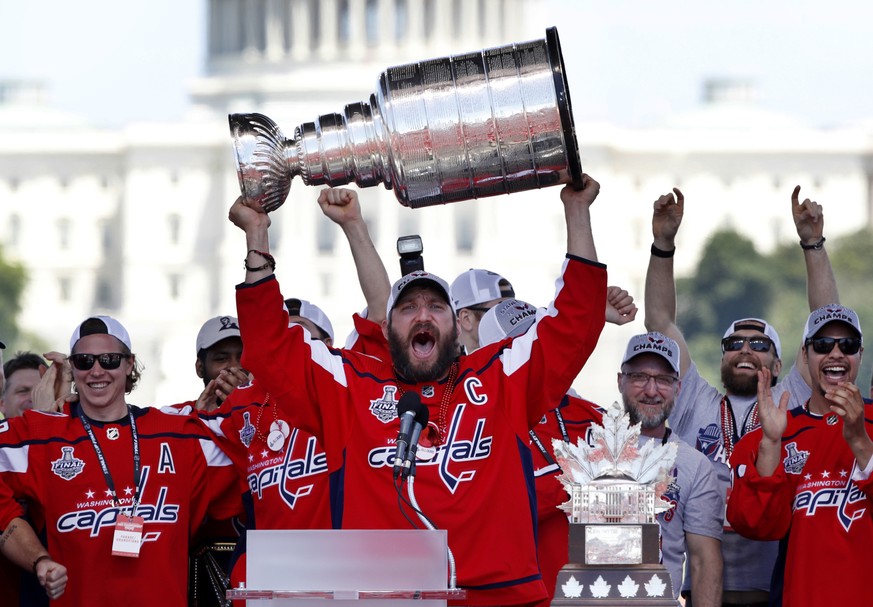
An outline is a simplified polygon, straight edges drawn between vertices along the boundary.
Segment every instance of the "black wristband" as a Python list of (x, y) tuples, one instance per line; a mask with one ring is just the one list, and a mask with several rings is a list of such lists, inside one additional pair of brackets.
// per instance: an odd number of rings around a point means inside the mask
[(264, 270), (268, 268), (272, 271), (275, 271), (276, 263), (274, 257), (268, 253), (252, 249), (246, 253), (256, 253), (265, 259), (265, 263), (263, 265), (255, 267), (249, 266), (247, 260), (244, 260), (244, 267), (247, 271), (254, 272)]
[(808, 245), (804, 244), (801, 240), (800, 245), (803, 250), (821, 250), (826, 242), (826, 239), (823, 235), (820, 240), (815, 243)]
[(652, 243), (651, 250), (651, 255), (661, 258), (672, 258), (675, 253), (675, 246), (671, 251), (667, 251), (660, 249), (653, 244)]
[(38, 563), (44, 560), (52, 558), (47, 554), (43, 554), (35, 559), (33, 562), (32, 567), (33, 574), (35, 575), (37, 574), (36, 569)]

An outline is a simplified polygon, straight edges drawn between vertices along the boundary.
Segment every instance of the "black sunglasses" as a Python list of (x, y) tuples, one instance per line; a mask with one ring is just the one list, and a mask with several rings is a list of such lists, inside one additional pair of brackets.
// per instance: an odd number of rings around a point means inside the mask
[(738, 351), (742, 349), (744, 344), (748, 343), (751, 350), (757, 352), (768, 352), (773, 345), (772, 339), (765, 337), (750, 337), (732, 336), (722, 339), (721, 344), (723, 352), (734, 351)]
[(104, 370), (110, 370), (118, 369), (123, 359), (128, 359), (130, 355), (119, 353), (85, 354), (84, 353), (70, 355), (69, 359), (71, 363), (77, 370), (84, 371), (90, 370), (93, 366), (96, 360)]
[(845, 337), (841, 338), (825, 337), (819, 337), (817, 338), (808, 338), (805, 343), (806, 346), (812, 345), (814, 351), (819, 354), (829, 354), (833, 349), (835, 344), (838, 345), (841, 352), (846, 355), (853, 355), (859, 352), (862, 344), (861, 338), (855, 337)]

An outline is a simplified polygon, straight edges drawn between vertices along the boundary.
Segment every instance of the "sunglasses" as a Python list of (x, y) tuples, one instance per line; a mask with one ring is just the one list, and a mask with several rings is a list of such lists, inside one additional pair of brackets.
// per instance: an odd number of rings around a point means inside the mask
[(768, 352), (773, 345), (772, 339), (765, 337), (750, 337), (732, 336), (722, 339), (721, 343), (723, 352), (734, 351), (740, 351), (743, 347), (745, 343), (748, 343), (751, 350), (755, 352)]
[(71, 355), (69, 359), (73, 367), (81, 371), (91, 370), (96, 360), (104, 370), (114, 370), (119, 368), (122, 360), (128, 359), (130, 355), (118, 353), (87, 354), (81, 353)]
[(835, 344), (838, 345), (841, 352), (846, 355), (853, 355), (859, 352), (862, 344), (861, 338), (855, 337), (845, 337), (841, 338), (826, 337), (810, 338), (805, 341), (806, 346), (812, 345), (814, 351), (819, 354), (829, 354), (833, 349)]

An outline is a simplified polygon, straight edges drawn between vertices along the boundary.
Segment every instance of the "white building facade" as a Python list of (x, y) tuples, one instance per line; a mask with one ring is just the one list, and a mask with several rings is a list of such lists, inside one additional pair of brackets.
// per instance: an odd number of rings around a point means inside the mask
[[(7, 257), (25, 264), (29, 277), (19, 324), (59, 351), (67, 351), (70, 331), (88, 314), (110, 313), (126, 324), (145, 372), (131, 403), (164, 405), (196, 398), (202, 386), (194, 373), (194, 340), (201, 324), (211, 316), (235, 312), (234, 287), (243, 277), (244, 238), (227, 220), (227, 210), (239, 192), (226, 113), (258, 111), (271, 117), (289, 134), (299, 124), (370, 96), (380, 72), (388, 66), (542, 37), (549, 20), (524, 0), (209, 0), (209, 59), (204, 76), (192, 84), (190, 118), (176, 124), (132, 124), (118, 131), (99, 130), (41, 104), (39, 88), (23, 83), (0, 84), (0, 242)], [(794, 184), (826, 206), (828, 236), (870, 225), (873, 202), (873, 127), (819, 131), (755, 109), (737, 83), (712, 83), (708, 102), (697, 114), (675, 117), (658, 128), (631, 130), (575, 117), (583, 167), (604, 185), (593, 212), (599, 257), (609, 266), (610, 282), (630, 289), (640, 304), (651, 236), (651, 201), (677, 184), (687, 194), (686, 217), (678, 243), (677, 272), (692, 269), (709, 234), (724, 226), (747, 229), (763, 250), (795, 238), (789, 203)], [(393, 280), (399, 276), (395, 246), (397, 236), (416, 233), (423, 236), (425, 267), (449, 279), (469, 267), (487, 267), (511, 279), (519, 297), (541, 306), (550, 300), (566, 247), (558, 188), (416, 210), (400, 207), (392, 193), (379, 186), (359, 191), (371, 233)], [(284, 294), (312, 300), (329, 312), (340, 339), (351, 329), (350, 315), (365, 305), (342, 232), (322, 216), (315, 202), (318, 190), (296, 180), (287, 204), (273, 213), (271, 234)], [(614, 375), (628, 336), (644, 330), (641, 319), (622, 328), (608, 327), (594, 356), (576, 383), (580, 392), (603, 405), (616, 398)], [(574, 88), (573, 57), (565, 55), (572, 95), (585, 95)]]

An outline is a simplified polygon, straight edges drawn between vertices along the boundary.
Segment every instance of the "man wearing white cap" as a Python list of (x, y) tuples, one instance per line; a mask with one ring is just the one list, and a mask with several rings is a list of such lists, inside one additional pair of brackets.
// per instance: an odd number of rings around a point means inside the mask
[(868, 577), (873, 569), (873, 518), (870, 511), (873, 500), (873, 403), (864, 399), (855, 383), (863, 353), (861, 327), (855, 311), (833, 303), (811, 312), (804, 331), (803, 362), (808, 365), (813, 392), (802, 407), (789, 409), (789, 396), (783, 393), (777, 405), (769, 387), (769, 370), (759, 371), (758, 393), (761, 427), (741, 439), (730, 461), (734, 472), (733, 489), (728, 502), (728, 518), (737, 531), (755, 539), (780, 540), (780, 569), (774, 577), (773, 595), (781, 595), (782, 605), (794, 607), (829, 605), (873, 605), (873, 588)]
[(634, 336), (629, 341), (617, 379), (625, 410), (633, 424), (641, 424), (640, 439), (642, 444), (649, 440), (660, 440), (662, 444), (672, 441), (678, 444), (677, 454), (671, 474), (674, 478), (664, 496), (673, 504), (673, 509), (658, 515), (661, 537), (661, 559), (671, 576), (674, 597), (678, 598), (683, 582), (683, 564), (687, 562), (686, 585), (690, 587), (695, 606), (718, 607), (722, 602), (722, 586), (723, 564), (721, 548), (723, 516), (725, 499), (713, 468), (703, 455), (674, 434), (665, 426), (682, 387), (679, 377), (680, 347), (675, 341), (659, 333), (653, 332)]
[(555, 301), (532, 329), (503, 350), (496, 344), (459, 357), (457, 318), (447, 282), (427, 272), (411, 272), (392, 286), (382, 327), (392, 355), (387, 361), (344, 350), (332, 350), (305, 337), (300, 329), (286, 327), (287, 319), (277, 306), (283, 300), (273, 273), (275, 263), (269, 251), (269, 216), (238, 198), (230, 211), (230, 218), (246, 234), (246, 279), (237, 290), (237, 308), (246, 349), (243, 360), (275, 398), (290, 421), (320, 438), (329, 460), (343, 459), (342, 528), (409, 528), (409, 513), (399, 507), (394, 471), (399, 424), (397, 403), (405, 397), (431, 418), (418, 444), (415, 487), (418, 505), (439, 528), (447, 529), (448, 541), (457, 562), (457, 584), (466, 590), (465, 605), (512, 605), (540, 601), (547, 596), (537, 564), (529, 473), (528, 431), (564, 395), (594, 347), (604, 322), (606, 269), (596, 261), (589, 211), (600, 185), (586, 175), (582, 191), (561, 190), (567, 222), (568, 252)]
[(479, 330), (479, 324), (484, 314), (496, 304), (509, 298), (515, 297), (514, 289), (508, 280), (496, 273), (482, 269), (471, 269), (458, 275), (450, 286), (450, 294), (458, 314), (461, 343), (468, 353), (480, 347)]
[[(652, 226), (654, 239), (646, 278), (645, 297), (645, 322), (647, 330), (658, 331), (675, 340), (681, 349), (680, 369), (683, 387), (670, 418), (670, 425), (679, 437), (702, 452), (713, 464), (726, 494), (730, 483), (729, 459), (739, 438), (758, 426), (757, 387), (759, 371), (767, 368), (768, 376), (775, 379), (782, 371), (780, 339), (773, 327), (760, 318), (744, 317), (732, 322), (725, 331), (722, 341), (721, 373), (724, 392), (701, 377), (690, 355), (683, 335), (676, 323), (676, 296), (673, 271), (675, 240), (684, 212), (684, 197), (677, 188), (670, 194), (663, 195), (654, 204)], [(767, 606), (768, 591), (778, 548), (775, 542), (764, 543), (751, 541), (733, 532), (725, 521), (723, 544), (725, 571), (723, 604)], [(833, 272), (824, 246), (823, 215), (820, 205), (808, 199), (799, 203), (799, 185), (791, 195), (792, 215), (807, 267), (808, 295), (810, 310), (839, 299)], [(791, 407), (799, 406), (810, 395), (810, 389), (803, 377), (802, 366), (795, 365), (775, 388), (777, 397), (784, 392), (791, 394)], [(691, 589), (686, 585), (682, 593), (687, 596)]]
[[(140, 378), (128, 331), (114, 318), (96, 315), (82, 322), (71, 335), (69, 356), (78, 400), (65, 407), (68, 413), (25, 412), (23, 416), (0, 423), (0, 478), (12, 491), (14, 497), (29, 502), (31, 516), (43, 523), (49, 552), (69, 567), (69, 585), (56, 605), (90, 605), (122, 603), (130, 607), (160, 604), (183, 607), (187, 602), (187, 560), (189, 535), (207, 513), (216, 518), (228, 518), (241, 511), (238, 483), (229, 459), (224, 456), (200, 422), (188, 416), (168, 415), (155, 408), (129, 405), (125, 398)], [(131, 584), (131, 580), (160, 580), (160, 583)], [(0, 513), (9, 502), (0, 499)]]

